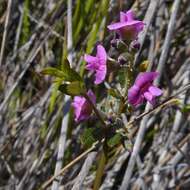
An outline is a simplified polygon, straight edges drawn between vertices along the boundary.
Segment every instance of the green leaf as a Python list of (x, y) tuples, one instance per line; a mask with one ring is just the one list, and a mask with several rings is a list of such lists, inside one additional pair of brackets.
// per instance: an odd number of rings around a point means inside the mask
[(189, 113), (190, 111), (190, 104), (188, 104), (184, 106), (181, 111), (184, 113)]
[(121, 144), (121, 139), (122, 139), (121, 135), (117, 133), (118, 134), (116, 134), (110, 138), (107, 142), (107, 143), (109, 147), (113, 147), (119, 144), (120, 142)]
[(86, 128), (83, 133), (81, 137), (80, 138), (81, 142), (84, 146), (88, 148), (88, 147), (92, 146), (92, 144), (98, 140), (101, 140), (103, 137), (103, 128), (101, 127), (95, 126), (97, 127)]
[(62, 72), (64, 73), (66, 77), (66, 81), (72, 82), (75, 81), (82, 81), (82, 78), (81, 77), (74, 69), (70, 68), (70, 64), (68, 60), (66, 59), (63, 64), (62, 68)]
[(70, 68), (69, 64), (64, 64), (62, 70), (56, 69), (58, 68), (48, 67), (41, 71), (42, 74), (47, 75), (53, 76), (61, 79), (64, 81), (72, 82), (75, 81), (82, 81), (82, 78), (80, 76), (74, 69)]
[(59, 86), (59, 90), (65, 94), (72, 96), (80, 95), (85, 93), (86, 92), (85, 90), (84, 83), (83, 83), (79, 81), (75, 81), (69, 84), (63, 84)]
[(122, 70), (119, 70), (118, 74), (118, 78), (119, 82), (122, 86), (123, 87), (124, 87), (126, 82), (127, 76), (126, 77), (127, 73), (125, 66), (124, 68), (120, 69)]
[(51, 114), (55, 106), (56, 101), (58, 100), (58, 96), (59, 92), (58, 90), (59, 86), (61, 83), (60, 82), (56, 82), (56, 84), (54, 81), (53, 86), (51, 93), (49, 104), (49, 111)]
[(86, 128), (83, 133), (80, 139), (82, 144), (86, 147), (91, 147), (91, 146), (95, 141), (96, 143), (96, 138), (95, 138), (93, 133), (95, 129), (96, 128)]
[(62, 79), (66, 78), (66, 76), (64, 72), (59, 70), (59, 69), (51, 67), (48, 67), (44, 69), (40, 72), (45, 75), (55, 76), (53, 77), (64, 78)]
[(118, 74), (118, 78), (119, 82), (123, 88), (124, 88), (124, 87), (128, 89), (131, 85), (132, 79), (132, 73), (129, 69), (128, 67), (124, 67), (120, 70), (119, 70)]

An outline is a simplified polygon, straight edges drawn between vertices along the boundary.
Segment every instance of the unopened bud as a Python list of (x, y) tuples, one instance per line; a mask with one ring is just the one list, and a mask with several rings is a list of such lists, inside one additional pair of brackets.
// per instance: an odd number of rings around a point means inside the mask
[(118, 62), (121, 66), (122, 65), (126, 64), (127, 60), (127, 58), (122, 55), (121, 54), (118, 58)]
[(130, 45), (130, 46), (132, 49), (133, 50), (138, 51), (140, 49), (140, 45), (139, 41), (135, 40), (136, 41), (132, 41)]
[(117, 39), (112, 39), (111, 41), (111, 45), (113, 48), (117, 48), (119, 43), (119, 40)]

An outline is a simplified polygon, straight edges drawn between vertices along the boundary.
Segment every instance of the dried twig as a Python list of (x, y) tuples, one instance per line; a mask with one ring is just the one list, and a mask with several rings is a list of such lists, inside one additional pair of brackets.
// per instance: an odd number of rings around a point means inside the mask
[(71, 167), (80, 160), (87, 155), (92, 151), (97, 148), (98, 144), (99, 146), (99, 141), (96, 141), (91, 147), (77, 157), (67, 165), (63, 168), (62, 168), (58, 174), (54, 176), (53, 176), (47, 181), (42, 185), (41, 189), (45, 189), (50, 185), (52, 181), (56, 179), (58, 176), (62, 175), (65, 171)]
[(169, 51), (170, 46), (173, 35), (174, 30), (176, 25), (175, 26), (176, 20), (176, 19), (180, 4), (181, 0), (175, 0), (173, 4), (171, 17), (169, 22), (167, 31), (165, 39), (163, 46), (162, 52), (160, 57), (159, 62), (157, 69), (157, 71), (158, 71), (160, 75), (158, 77), (155, 81), (155, 83), (157, 86), (160, 82), (163, 72), (164, 67), (167, 60), (167, 58)]
[[(60, 171), (62, 167), (62, 161), (64, 157), (65, 148), (66, 138), (66, 134), (68, 126), (69, 120), (70, 101), (70, 97), (66, 95), (65, 98), (65, 105), (66, 111), (63, 117), (62, 121), (61, 132), (59, 140), (58, 152), (57, 156), (57, 160), (55, 168), (54, 175), (57, 175)], [(68, 50), (72, 49), (72, 11), (72, 0), (68, 0), (67, 5), (67, 21), (68, 19), (67, 26), (68, 31), (67, 34), (68, 37), (67, 42), (67, 46)], [(56, 180), (55, 180), (52, 185), (52, 190), (58, 190), (59, 188), (59, 182)], [(70, 65), (71, 68), (72, 66), (72, 53), (70, 50), (68, 54), (68, 58)], [(69, 101), (69, 105), (68, 103)]]
[(30, 54), (30, 55), (26, 61), (25, 66), (23, 70), (18, 77), (16, 81), (9, 90), (0, 106), (0, 113), (2, 113), (5, 106), (10, 98), (12, 94), (16, 88), (30, 66), (32, 62), (35, 58), (36, 56), (39, 52), (42, 46), (48, 38), (50, 34), (49, 30), (44, 36), (44, 37), (43, 41), (36, 45), (36, 46)]
[(137, 54), (136, 54), (135, 58), (134, 65), (137, 66), (139, 57), (142, 49), (143, 43), (144, 45), (145, 38), (147, 34), (149, 28), (153, 19), (154, 19), (154, 16), (157, 10), (158, 5), (160, 0), (154, 1), (156, 0), (151, 0), (150, 5), (149, 3), (148, 11), (147, 9), (146, 14), (144, 19), (144, 23), (146, 23), (145, 28), (145, 29), (139, 36), (139, 41), (141, 45), (141, 47)]
[(82, 190), (83, 188), (82, 186), (86, 176), (87, 176), (88, 173), (90, 169), (97, 154), (97, 152), (91, 152), (86, 159), (80, 172), (76, 179), (76, 180), (72, 188), (72, 190)]
[(0, 67), (2, 64), (4, 53), (6, 40), (8, 29), (9, 20), (11, 12), (12, 0), (9, 0), (8, 2), (7, 9), (7, 13), (5, 23), (3, 37), (1, 45), (0, 58)]

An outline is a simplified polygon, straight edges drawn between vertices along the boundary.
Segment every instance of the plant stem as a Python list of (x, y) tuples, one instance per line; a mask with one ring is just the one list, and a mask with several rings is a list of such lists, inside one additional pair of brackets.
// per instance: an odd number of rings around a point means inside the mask
[(101, 122), (104, 126), (104, 127), (108, 127), (107, 126), (104, 120), (100, 114), (98, 110), (90, 98), (87, 94), (84, 94), (84, 96), (89, 103), (92, 107), (95, 113)]
[(100, 158), (98, 164), (98, 168), (96, 174), (95, 180), (94, 183), (93, 190), (98, 190), (100, 186), (102, 179), (102, 175), (103, 177), (104, 170), (106, 163), (107, 159), (106, 155), (106, 151), (103, 149), (101, 153)]
[[(96, 178), (95, 178), (93, 190), (98, 190), (101, 183), (102, 178), (107, 159), (106, 152), (107, 154), (106, 147), (106, 141), (105, 139), (102, 152), (100, 156), (100, 158), (98, 164), (98, 168), (96, 174)], [(92, 107), (95, 113), (103, 125), (105, 130), (106, 128), (107, 130), (107, 126), (104, 120), (100, 114), (98, 110), (90, 98), (87, 94), (84, 94), (84, 96)], [(106, 136), (106, 133), (105, 134)]]

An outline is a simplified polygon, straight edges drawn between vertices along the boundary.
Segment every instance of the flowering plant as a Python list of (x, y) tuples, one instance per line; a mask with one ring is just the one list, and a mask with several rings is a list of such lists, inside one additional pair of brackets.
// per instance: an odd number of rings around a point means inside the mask
[[(105, 47), (100, 43), (94, 48), (96, 51), (96, 55), (84, 54), (83, 59), (86, 64), (86, 75), (81, 75), (72, 68), (70, 67), (70, 63), (66, 60), (61, 70), (54, 68), (46, 68), (41, 72), (56, 77), (56, 82), (58, 82), (59, 90), (65, 94), (70, 95), (73, 99), (72, 106), (74, 110), (74, 115), (75, 125), (84, 122), (93, 122), (93, 126), (89, 126), (87, 125), (81, 138), (83, 145), (90, 146), (98, 140), (103, 142), (103, 156), (107, 157), (109, 150), (121, 144), (126, 138), (128, 131), (122, 119), (123, 115), (127, 118), (131, 115), (132, 111), (138, 108), (137, 106), (141, 105), (148, 101), (152, 106), (156, 106), (157, 97), (162, 95), (162, 90), (153, 84), (155, 79), (160, 74), (157, 72), (140, 72), (140, 68), (134, 67), (133, 63), (135, 58), (135, 54), (138, 50), (140, 45), (138, 38), (139, 33), (143, 30), (145, 23), (135, 19), (134, 12), (130, 10), (126, 12), (120, 12), (120, 20), (119, 22), (108, 25), (108, 30), (115, 32), (119, 35), (119, 38), (113, 39), (110, 44), (111, 47)], [(89, 79), (90, 73), (95, 74), (95, 78), (91, 83)], [(101, 90), (98, 98), (94, 90), (98, 88)], [(105, 49), (112, 49), (113, 53)]]

